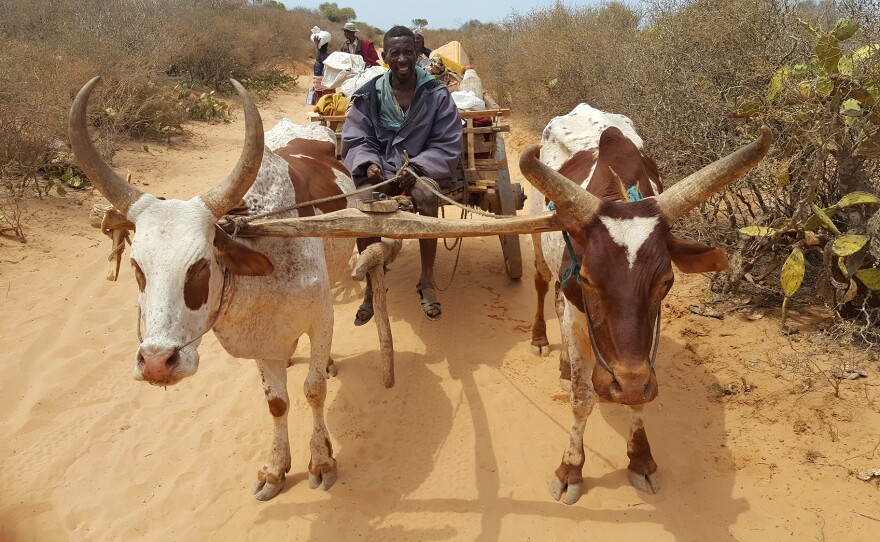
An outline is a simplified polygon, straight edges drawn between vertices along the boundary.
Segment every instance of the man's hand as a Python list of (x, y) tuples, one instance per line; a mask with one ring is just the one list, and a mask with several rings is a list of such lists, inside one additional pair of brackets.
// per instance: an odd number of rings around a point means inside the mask
[(417, 173), (410, 167), (406, 167), (400, 174), (398, 181), (399, 185), (404, 189), (409, 189), (414, 186), (417, 179)]
[(371, 164), (367, 170), (367, 179), (371, 184), (375, 184), (384, 180), (382, 176), (382, 172), (380, 167), (376, 164)]

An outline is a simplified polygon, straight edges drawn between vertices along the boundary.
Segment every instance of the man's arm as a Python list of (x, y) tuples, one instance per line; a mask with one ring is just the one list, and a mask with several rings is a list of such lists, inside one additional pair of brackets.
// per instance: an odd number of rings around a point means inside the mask
[[(345, 167), (349, 170), (356, 185), (360, 185), (367, 180), (369, 166), (375, 164), (382, 165), (382, 159), (379, 140), (376, 136), (376, 130), (370, 118), (361, 110), (367, 106), (363, 100), (356, 100), (348, 112), (347, 118), (343, 127), (341, 153)], [(381, 177), (381, 166), (378, 173)]]
[(460, 116), (449, 92), (444, 91), (438, 93), (439, 97), (434, 116), (426, 119), (432, 123), (430, 134), (422, 151), (416, 156), (411, 159), (411, 163), (423, 174), (434, 179), (442, 179), (449, 178), (453, 173), (462, 153), (462, 128)]

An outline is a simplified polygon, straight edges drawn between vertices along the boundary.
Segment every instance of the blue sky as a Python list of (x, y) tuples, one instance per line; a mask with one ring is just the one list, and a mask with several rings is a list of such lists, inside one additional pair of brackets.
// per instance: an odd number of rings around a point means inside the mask
[[(410, 26), (412, 19), (419, 18), (428, 20), (428, 28), (456, 28), (468, 20), (475, 19), (485, 22), (499, 21), (512, 12), (525, 14), (534, 9), (555, 5), (555, 0), (444, 0), (434, 1), (426, 0), (405, 2), (382, 0), (334, 0), (339, 7), (352, 7), (357, 15), (357, 20), (368, 23), (385, 31), (395, 24)], [(326, 0), (281, 0), (289, 7), (301, 6), (315, 9)], [(563, 0), (563, 5), (574, 6), (595, 5), (602, 2), (595, 0)]]

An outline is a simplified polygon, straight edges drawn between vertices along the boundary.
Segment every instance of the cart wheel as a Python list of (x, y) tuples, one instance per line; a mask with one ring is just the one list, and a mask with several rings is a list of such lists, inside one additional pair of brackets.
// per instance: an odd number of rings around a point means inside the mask
[[(498, 133), (495, 158), (499, 168), (496, 189), (500, 213), (504, 215), (515, 216), (517, 208), (515, 195), (511, 182), (507, 163), (506, 150), (502, 136)], [(506, 272), (511, 279), (519, 279), (522, 275), (522, 261), (519, 238), (518, 234), (499, 236), (505, 262)]]

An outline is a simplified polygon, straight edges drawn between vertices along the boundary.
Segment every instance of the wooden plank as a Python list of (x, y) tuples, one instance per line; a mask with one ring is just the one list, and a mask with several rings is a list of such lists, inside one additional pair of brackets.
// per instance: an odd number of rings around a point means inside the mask
[[(550, 231), (562, 231), (562, 227), (554, 213), (487, 220), (475, 219), (466, 220), (425, 217), (412, 213), (399, 211), (395, 213), (369, 214), (353, 209), (346, 209), (310, 217), (255, 221), (242, 226), (238, 234), (242, 237), (327, 237), (336, 238), (385, 237), (399, 239), (414, 239), (468, 237), (534, 233)], [(235, 230), (233, 224), (227, 223), (221, 226), (228, 232)]]
[(472, 111), (459, 111), (460, 117), (464, 119), (469, 118), (491, 117), (510, 116), (510, 108), (502, 108), (500, 109), (492, 109)]
[(469, 124), (467, 128), (463, 128), (463, 133), (468, 134), (484, 134), (489, 133), (510, 132), (510, 125), (500, 125), (481, 127), (472, 127), (472, 119), (468, 119)]

